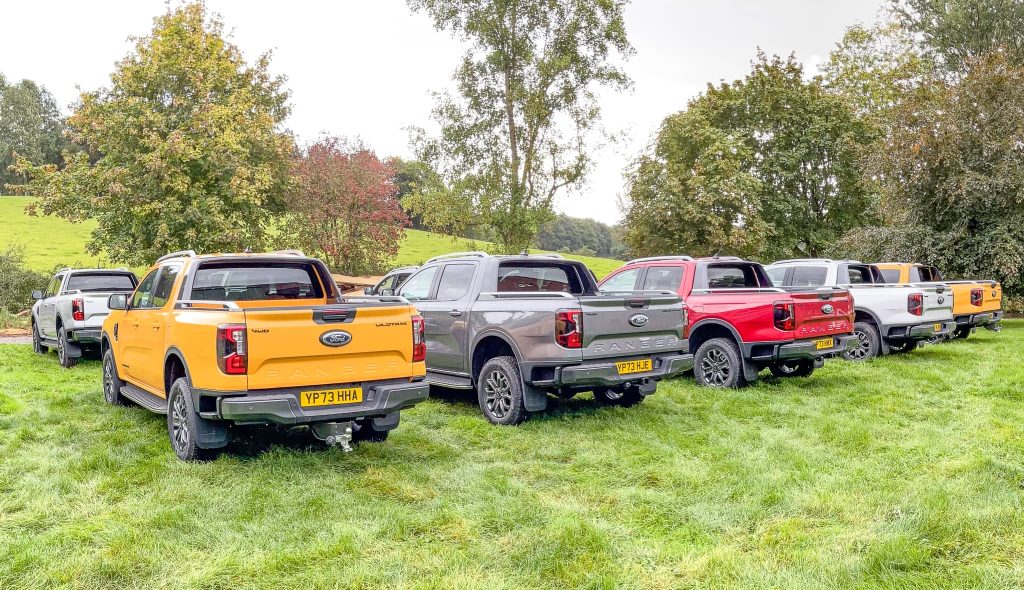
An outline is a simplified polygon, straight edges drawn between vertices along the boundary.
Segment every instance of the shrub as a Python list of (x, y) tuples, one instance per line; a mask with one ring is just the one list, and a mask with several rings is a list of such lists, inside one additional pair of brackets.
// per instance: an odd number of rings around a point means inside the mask
[(31, 307), (33, 301), (30, 293), (36, 289), (44, 289), (49, 278), (47, 275), (30, 269), (25, 266), (24, 248), (19, 245), (10, 245), (0, 252), (0, 309), (14, 314)]

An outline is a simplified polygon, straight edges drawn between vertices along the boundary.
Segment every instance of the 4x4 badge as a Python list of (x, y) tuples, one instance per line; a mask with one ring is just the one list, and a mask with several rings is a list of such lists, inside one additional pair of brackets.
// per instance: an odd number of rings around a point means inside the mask
[(336, 330), (323, 333), (320, 337), (321, 343), (327, 346), (336, 347), (344, 346), (352, 340), (352, 336), (348, 332), (340, 330)]
[(639, 314), (635, 314), (628, 319), (628, 322), (632, 325), (636, 327), (643, 327), (648, 323), (649, 319), (648, 315), (641, 314), (637, 313)]

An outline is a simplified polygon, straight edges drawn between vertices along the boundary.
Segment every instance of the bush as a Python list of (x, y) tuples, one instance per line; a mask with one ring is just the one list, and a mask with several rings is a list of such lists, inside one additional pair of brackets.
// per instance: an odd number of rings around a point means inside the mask
[(42, 273), (30, 269), (25, 266), (24, 247), (17, 245), (10, 245), (0, 252), (0, 310), (15, 314), (30, 307), (33, 303), (31, 292), (37, 289), (44, 289), (50, 277)]

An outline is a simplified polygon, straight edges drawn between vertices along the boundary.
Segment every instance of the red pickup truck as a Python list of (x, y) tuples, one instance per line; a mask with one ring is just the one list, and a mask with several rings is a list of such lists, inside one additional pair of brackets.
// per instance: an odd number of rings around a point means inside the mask
[(653, 290), (672, 291), (683, 298), (688, 314), (688, 334), (690, 350), (695, 350), (695, 377), (701, 385), (717, 387), (737, 387), (756, 380), (759, 371), (767, 367), (776, 376), (807, 376), (823, 364), (825, 357), (841, 353), (857, 342), (853, 337), (854, 307), (850, 292), (841, 288), (778, 288), (773, 286), (762, 265), (735, 257), (692, 258), (687, 256), (663, 256), (632, 260), (600, 282), (601, 291)]

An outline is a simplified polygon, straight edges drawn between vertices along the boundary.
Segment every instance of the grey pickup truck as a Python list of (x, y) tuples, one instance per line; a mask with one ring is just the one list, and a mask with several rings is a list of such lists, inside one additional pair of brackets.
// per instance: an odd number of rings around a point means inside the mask
[(685, 308), (677, 294), (666, 291), (599, 292), (593, 273), (583, 264), (553, 255), (492, 256), (482, 252), (467, 252), (431, 258), (400, 287), (399, 294), (416, 306), (425, 321), (427, 379), (431, 384), (448, 388), (476, 390), (479, 405), (485, 417), (494, 424), (513, 425), (546, 408), (549, 393), (568, 399), (581, 391), (593, 391), (597, 401), (610, 405), (633, 406), (656, 391), (657, 381), (693, 369), (693, 357), (688, 351)]

